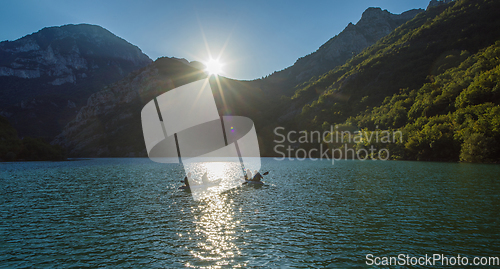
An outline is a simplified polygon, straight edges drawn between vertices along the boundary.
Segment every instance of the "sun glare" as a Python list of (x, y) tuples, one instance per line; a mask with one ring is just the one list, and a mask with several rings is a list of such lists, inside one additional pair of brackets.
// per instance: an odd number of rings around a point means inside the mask
[(218, 61), (219, 60), (213, 59), (211, 59), (205, 63), (206, 68), (205, 71), (210, 75), (219, 75), (222, 71), (223, 64)]

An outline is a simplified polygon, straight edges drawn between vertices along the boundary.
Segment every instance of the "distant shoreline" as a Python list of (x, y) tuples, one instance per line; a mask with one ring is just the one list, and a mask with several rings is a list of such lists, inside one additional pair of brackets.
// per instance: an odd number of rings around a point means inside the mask
[[(77, 157), (73, 158), (69, 158), (65, 160), (27, 160), (5, 161), (0, 161), (0, 164), (7, 163), (15, 163), (38, 162), (60, 162), (83, 161), (87, 161), (97, 159), (148, 159), (148, 157)], [(418, 160), (396, 159), (390, 159), (386, 161), (390, 161), (417, 162), (442, 163), (452, 163), (475, 164), (484, 164), (499, 165), (500, 162), (489, 162), (491, 163), (483, 162), (463, 162), (459, 161), (437, 160)], [(302, 159), (290, 158), (286, 157), (284, 161), (295, 161), (299, 162), (304, 161), (315, 161), (320, 160), (322, 161), (327, 160), (331, 161), (331, 159), (325, 158), (308, 158)], [(370, 162), (372, 161), (385, 162), (385, 160), (376, 160), (378, 159), (371, 160), (369, 159), (365, 160), (346, 158), (348, 159), (335, 159), (335, 161), (357, 161)], [(283, 158), (280, 156), (266, 156), (260, 158), (271, 159), (279, 158)]]

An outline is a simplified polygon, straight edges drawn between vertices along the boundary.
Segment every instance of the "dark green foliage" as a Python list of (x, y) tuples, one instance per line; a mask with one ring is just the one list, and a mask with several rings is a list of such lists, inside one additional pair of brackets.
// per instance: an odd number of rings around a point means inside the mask
[(6, 118), (0, 116), (0, 158), (7, 161), (11, 161), (15, 160), (19, 151), (21, 147), (21, 142), (17, 135), (17, 131), (11, 126)]
[(0, 161), (7, 161), (26, 160), (30, 161), (51, 160), (64, 160), (66, 159), (64, 150), (59, 146), (54, 146), (49, 144), (41, 139), (26, 137), (19, 139), (17, 135), (17, 131), (11, 126), (6, 118), (0, 116)]
[[(353, 58), (344, 65), (334, 69), (299, 89), (290, 100), (285, 100), (287, 107), (297, 107), (302, 109), (287, 123), (297, 129), (322, 130), (329, 124), (351, 123), (365, 130), (398, 130), (404, 132), (404, 142), (390, 145), (393, 158), (444, 161), (489, 162), (500, 162), (500, 109), (500, 18), (497, 14), (500, 9), (500, 2), (491, 0), (462, 0), (430, 9), (420, 14)], [(357, 145), (363, 148), (370, 145)]]
[[(96, 103), (93, 108), (100, 112), (82, 120), (72, 120), (67, 127), (73, 130), (63, 134), (67, 140), (84, 142), (85, 146), (80, 146), (76, 143), (68, 146), (68, 156), (73, 157), (137, 157), (146, 155), (141, 122), (141, 111), (144, 106), (155, 97), (174, 88), (206, 77), (205, 73), (189, 64), (184, 60), (163, 57), (158, 59), (147, 69), (143, 70), (144, 74), (140, 73), (133, 73), (117, 83), (109, 85), (94, 95), (102, 96), (100, 103)], [(124, 98), (125, 95), (134, 97)], [(75, 151), (74, 146), (79, 146)]]
[(376, 124), (383, 128), (397, 128), (405, 133), (406, 143), (401, 145), (405, 153), (402, 157), (407, 159), (426, 160), (441, 160), (452, 161), (459, 160), (469, 162), (500, 162), (500, 100), (499, 95), (500, 71), (500, 40), (493, 45), (464, 60), (458, 67), (450, 68), (443, 73), (433, 78), (433, 82), (424, 84), (420, 89), (409, 92), (407, 90), (386, 98), (382, 105), (374, 108), (370, 112), (362, 113), (351, 120), (362, 127), (374, 128)]
[(455, 138), (459, 141), (463, 141), (460, 156), (460, 160), (468, 162), (500, 162), (500, 106), (498, 102), (496, 103), (485, 103), (480, 105), (472, 106), (457, 110), (454, 114), (456, 125), (456, 131)]
[(408, 125), (405, 129), (407, 136), (407, 140), (404, 146), (406, 154), (405, 159), (427, 160), (448, 161), (458, 161), (458, 155), (460, 148), (459, 142), (454, 139), (454, 128), (453, 123), (449, 120), (449, 114), (428, 119), (424, 118), (417, 120), (417, 122)]
[(58, 145), (54, 146), (47, 143), (41, 139), (37, 138), (25, 137), (22, 140), (22, 147), (16, 159), (32, 161), (47, 160), (62, 160), (66, 159), (64, 153), (63, 149)]

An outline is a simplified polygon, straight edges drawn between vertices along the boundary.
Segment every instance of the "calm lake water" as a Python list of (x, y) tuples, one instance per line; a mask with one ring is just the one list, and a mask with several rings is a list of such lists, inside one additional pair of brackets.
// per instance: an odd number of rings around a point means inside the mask
[(177, 267), (341, 267), (364, 266), (367, 254), (378, 256), (395, 256), (401, 253), (416, 256), (437, 253), (452, 256), (500, 256), (500, 165), (387, 161), (336, 161), (334, 166), (328, 161), (278, 161), (264, 157), (261, 171), (271, 171), (264, 179), (267, 185), (260, 188), (243, 186), (195, 203), (189, 193), (177, 189), (184, 175), (182, 166), (175, 164), (157, 164), (145, 158), (140, 159), (95, 159), (64, 162), (0, 163), (0, 267), (141, 267), (154, 268)]

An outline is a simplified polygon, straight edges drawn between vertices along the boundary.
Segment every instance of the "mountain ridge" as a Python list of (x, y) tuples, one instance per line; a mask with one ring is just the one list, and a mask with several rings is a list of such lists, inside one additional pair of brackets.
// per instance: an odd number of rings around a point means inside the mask
[[(274, 138), (273, 129), (278, 125), (290, 130), (327, 130), (326, 126), (339, 125), (350, 129), (362, 128), (367, 133), (386, 128), (401, 130), (405, 135), (405, 140), (398, 144), (387, 145), (396, 158), (426, 160), (494, 162), (498, 160), (498, 143), (500, 136), (498, 124), (498, 94), (494, 78), (498, 75), (497, 62), (480, 60), (489, 57), (497, 58), (500, 23), (493, 12), (500, 7), (494, 0), (461, 0), (429, 7), (425, 12), (421, 12), (341, 65), (333, 67), (318, 78), (314, 76), (297, 87), (291, 81), (273, 83), (270, 78), (252, 81), (240, 81), (219, 77), (220, 84), (211, 79), (213, 92), (220, 115), (239, 115), (253, 118), (258, 135), (262, 156), (273, 156)], [(161, 58), (149, 66), (130, 74), (124, 79), (109, 85), (91, 96), (75, 118), (67, 124), (63, 131), (52, 143), (67, 147), (70, 157), (133, 157), (146, 156), (141, 130), (140, 111), (145, 103), (164, 92), (187, 83), (206, 77), (199, 64), (176, 58)], [(460, 77), (465, 77), (458, 88), (450, 84), (449, 75), (458, 81)], [(386, 14), (380, 9), (370, 9), (365, 16), (366, 21), (372, 14)], [(359, 148), (382, 145), (361, 143), (353, 146)], [(356, 25), (350, 24), (345, 28), (352, 32)], [(315, 144), (301, 145), (306, 151)], [(480, 120), (481, 124), (472, 123), (473, 118)], [(439, 102), (428, 102), (438, 96)], [(487, 145), (486, 151), (476, 145)], [(483, 122), (489, 120), (494, 123), (488, 125)], [(279, 84), (288, 88), (273, 87)], [(449, 90), (440, 87), (454, 88)]]
[[(114, 113), (110, 111), (104, 112), (107, 108), (90, 100), (98, 99), (108, 104), (118, 92), (116, 84), (109, 86), (114, 95), (105, 90), (96, 93), (89, 98), (89, 103), (82, 107), (77, 117), (68, 124), (52, 143), (62, 145), (69, 149), (69, 156), (145, 156), (146, 152), (136, 146), (132, 147), (125, 145), (116, 145), (116, 139), (109, 139), (115, 135), (109, 135), (105, 134), (97, 135), (98, 129), (93, 130), (92, 119), (101, 122), (106, 122), (105, 126), (114, 126), (101, 113)], [(212, 88), (217, 90), (213, 91), (220, 113), (224, 115), (235, 113), (254, 116), (258, 118), (264, 118), (261, 112), (274, 104), (268, 100), (275, 100), (271, 97), (278, 91), (274, 85), (270, 86), (269, 80), (258, 81), (238, 81), (220, 77), (223, 82), (219, 85), (214, 84)], [(392, 14), (379, 8), (369, 8), (364, 12), (362, 17), (359, 21), (360, 26), (356, 26), (351, 24), (346, 27), (347, 31), (357, 32), (359, 27), (372, 25), (363, 33), (356, 33), (357, 37), (361, 36), (365, 41), (359, 50), (375, 41), (424, 10), (413, 10), (399, 14)], [(142, 83), (133, 82), (123, 95), (137, 96), (137, 93), (141, 94), (143, 88), (157, 87), (154, 91), (159, 94), (171, 88), (160, 88), (148, 82)], [(147, 72), (153, 81), (159, 79), (155, 72), (161, 69), (156, 67), (162, 62), (166, 62), (166, 58), (158, 60), (146, 71), (140, 75), (133, 74), (125, 79), (130, 81), (143, 80)], [(118, 101), (126, 107), (124, 109), (129, 112), (135, 108), (137, 116), (142, 107), (138, 104), (145, 100), (128, 100), (135, 104), (123, 104), (128, 102)], [(134, 138), (127, 139), (127, 141), (135, 141), (142, 138), (142, 134), (131, 130), (127, 134), (133, 134)], [(345, 35), (346, 29), (343, 32), (329, 40), (329, 42), (339, 40), (338, 36)], [(375, 31), (372, 26), (378, 23), (382, 29)], [(257, 120), (256, 127), (263, 125), (262, 120)], [(255, 97), (256, 92), (262, 93), (263, 98)], [(135, 119), (136, 128), (140, 127), (140, 121)], [(325, 50), (324, 45), (317, 50), (321, 53)], [(256, 100), (250, 102), (253, 106), (246, 106), (248, 100)], [(243, 103), (238, 103), (238, 98), (247, 101)], [(349, 40), (349, 45), (357, 42), (354, 40)], [(97, 147), (98, 143), (102, 143), (102, 148)], [(129, 148), (131, 152), (126, 152), (125, 148)], [(224, 97), (218, 96), (223, 91)], [(88, 133), (88, 137), (81, 135)], [(320, 75), (322, 71), (314, 74)], [(115, 107), (111, 104), (108, 108)], [(307, 59), (307, 55), (301, 59)], [(240, 96), (234, 96), (236, 92)], [(366, 38), (371, 39), (366, 42)], [(300, 59), (296, 62), (304, 61)], [(172, 78), (167, 76), (167, 80)], [(226, 101), (221, 102), (222, 98)], [(334, 67), (329, 65), (330, 69)]]
[(130, 74), (122, 80), (106, 86), (101, 90), (91, 95), (88, 99), (86, 105), (82, 106), (75, 118), (67, 124), (61, 133), (53, 140), (52, 144), (60, 145), (69, 150), (67, 155), (75, 157), (77, 156), (98, 157), (106, 156), (121, 157), (125, 156), (130, 157), (146, 156), (146, 152), (144, 147), (142, 135), (140, 112), (145, 104), (160, 94), (176, 87), (189, 83), (207, 76), (196, 62), (189, 62), (184, 59), (161, 57), (148, 66)]
[(20, 136), (27, 136), (41, 137), (51, 141), (61, 131), (63, 126), (76, 115), (77, 111), (91, 94), (100, 90), (103, 86), (121, 79), (132, 71), (137, 70), (148, 65), (152, 62), (137, 46), (131, 44), (100, 26), (87, 24), (67, 24), (69, 25), (47, 27), (13, 41), (4, 41), (0, 43), (0, 114), (8, 118), (11, 123), (18, 131)]
[[(380, 8), (370, 7), (365, 10), (360, 19), (356, 24), (350, 23), (338, 34), (331, 38), (321, 46), (314, 52), (298, 59), (294, 64), (280, 71), (275, 72), (261, 80), (264, 88), (267, 83), (279, 95), (283, 94), (289, 96), (293, 94), (292, 88), (309, 80), (311, 77), (320, 76), (337, 66), (341, 65), (365, 48), (374, 44), (375, 42), (418, 14), (425, 11), (422, 9), (414, 9), (406, 11), (400, 14), (393, 14), (386, 10)], [(274, 88), (280, 88), (279, 92)]]
[(279, 123), (288, 128), (302, 130), (321, 130), (333, 125), (338, 125), (354, 130), (362, 128), (365, 132), (374, 132), (386, 129), (402, 131), (404, 139), (401, 143), (388, 145), (360, 143), (354, 146), (360, 149), (389, 146), (396, 159), (439, 161), (500, 162), (498, 157), (500, 136), (498, 124), (499, 99), (498, 90), (498, 43), (500, 39), (500, 21), (495, 11), (500, 9), (498, 1), (484, 0), (477, 1), (461, 0), (433, 6), (347, 62), (303, 86), (290, 98), (283, 99), (277, 109), (287, 111)]

